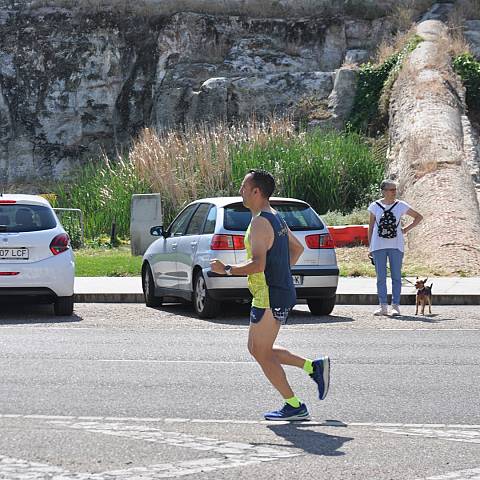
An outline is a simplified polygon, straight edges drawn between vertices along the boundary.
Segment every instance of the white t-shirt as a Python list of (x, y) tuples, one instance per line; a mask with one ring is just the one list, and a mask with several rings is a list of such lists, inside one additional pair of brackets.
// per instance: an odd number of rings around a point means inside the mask
[[(383, 238), (378, 235), (378, 223), (384, 211), (374, 201), (369, 205), (368, 210), (370, 212), (374, 215), (376, 219), (372, 234), (369, 250), (372, 251), (390, 248), (397, 249), (403, 252), (404, 250), (404, 238), (401, 230), (402, 226), (400, 221), (402, 216), (411, 208), (407, 203), (401, 200), (397, 200), (397, 205), (390, 211), (395, 215), (397, 222), (397, 236), (394, 238)], [(378, 201), (387, 211), (393, 204), (388, 205), (379, 200)]]

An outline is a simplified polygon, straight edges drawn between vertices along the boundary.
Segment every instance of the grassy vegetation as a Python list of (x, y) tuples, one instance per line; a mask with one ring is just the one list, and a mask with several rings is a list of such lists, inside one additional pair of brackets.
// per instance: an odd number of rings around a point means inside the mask
[(345, 225), (363, 225), (368, 224), (369, 220), (369, 213), (366, 208), (355, 208), (349, 213), (344, 214), (344, 213), (337, 211), (329, 211), (322, 215), (322, 218), (328, 226)]
[(466, 102), (470, 112), (474, 112), (480, 115), (480, 62), (476, 61), (474, 56), (470, 53), (464, 53), (453, 59), (453, 67), (455, 71), (461, 78), (466, 90)]
[(370, 135), (374, 136), (386, 130), (388, 122), (388, 108), (391, 89), (403, 64), (405, 58), (423, 39), (417, 35), (405, 35), (396, 41), (398, 50), (391, 53), (379, 63), (372, 63), (368, 62), (360, 67), (359, 76), (353, 107), (349, 123), (352, 128), (357, 131), (366, 132)]
[[(88, 164), (77, 172), (72, 183), (58, 183), (53, 188), (55, 195), (54, 207), (79, 208), (84, 212), (85, 233), (86, 239), (95, 239), (110, 232), (112, 223), (116, 224), (117, 233), (123, 237), (129, 236), (130, 220), (130, 206), (132, 193), (149, 193), (149, 188), (136, 174), (134, 165), (128, 160), (120, 159), (114, 163), (105, 157), (102, 162)], [(74, 241), (77, 239), (78, 229), (70, 230), (69, 224), (64, 225)]]
[(86, 248), (75, 250), (76, 272), (76, 276), (84, 277), (85, 276), (114, 276), (118, 277), (127, 276), (140, 276), (142, 257), (138, 256), (134, 257), (130, 255), (130, 248), (127, 244), (117, 248)]
[(235, 195), (247, 169), (263, 167), (273, 172), (278, 182), (277, 195), (295, 197), (306, 200), (321, 214), (329, 210), (345, 212), (364, 205), (371, 199), (372, 186), (377, 186), (384, 174), (385, 157), (375, 152), (363, 137), (353, 132), (342, 133), (321, 131), (297, 132), (292, 122), (284, 118), (265, 123), (251, 122), (242, 126), (219, 125), (212, 127), (204, 126), (159, 134), (147, 128), (134, 145), (127, 159), (111, 162), (106, 159), (99, 165), (88, 165), (78, 173), (73, 182), (55, 187), (56, 207), (81, 208), (84, 214), (86, 238), (91, 240), (109, 234), (112, 222), (116, 223), (118, 236), (127, 238), (129, 234), (131, 194), (136, 193), (160, 193), (165, 226), (169, 223), (179, 209), (192, 200), (207, 196)]
[[(93, 248), (86, 248), (75, 250), (76, 268), (76, 276), (80, 277), (111, 276), (115, 277), (132, 276), (140, 276), (142, 256), (131, 257), (129, 245), (123, 245), (116, 248), (97, 247)], [(367, 256), (369, 249), (365, 246), (336, 248), (337, 259), (341, 276), (360, 276), (375, 277), (375, 270)], [(424, 276), (448, 276), (448, 272), (440, 270), (432, 270), (426, 265), (411, 259), (407, 255), (404, 262), (403, 274), (407, 277)]]
[(30, 4), (31, 8), (37, 8), (45, 6), (58, 6), (74, 9), (86, 14), (94, 14), (107, 10), (112, 10), (121, 14), (132, 14), (150, 17), (161, 15), (171, 15), (178, 12), (191, 12), (215, 15), (238, 15), (263, 18), (316, 16), (331, 17), (338, 15), (349, 15), (357, 18), (372, 19), (390, 15), (396, 18), (400, 15), (411, 19), (419, 10), (420, 3), (422, 11), (433, 2), (429, 0), (384, 0), (380, 2), (373, 0), (286, 0), (282, 1), (274, 0), (162, 0), (161, 2), (149, 0), (138, 0), (134, 2), (127, 0), (33, 0)]
[[(366, 277), (375, 277), (375, 270), (368, 257), (368, 247), (364, 246), (337, 248), (336, 253), (341, 276)], [(439, 269), (433, 269), (424, 263), (409, 257), (408, 252), (404, 259), (402, 271), (403, 276), (409, 278), (414, 278), (417, 276), (448, 276), (452, 274), (445, 270)]]
[(369, 146), (362, 137), (353, 132), (344, 133), (328, 132), (318, 130), (301, 134), (286, 140), (279, 141), (274, 137), (264, 144), (251, 143), (243, 145), (232, 155), (232, 171), (233, 185), (239, 185), (247, 170), (260, 167), (272, 172), (278, 181), (277, 193), (281, 196), (300, 198), (311, 204), (316, 211), (322, 214), (330, 210), (338, 210), (346, 213), (359, 205), (364, 205), (371, 199), (371, 187), (378, 184), (383, 176), (385, 166), (384, 159), (380, 160), (373, 155)]

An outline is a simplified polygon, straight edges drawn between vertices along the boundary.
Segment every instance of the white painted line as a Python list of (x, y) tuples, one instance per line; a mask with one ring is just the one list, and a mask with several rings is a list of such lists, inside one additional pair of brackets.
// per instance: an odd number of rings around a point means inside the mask
[[(93, 421), (110, 421), (115, 422), (119, 421), (124, 422), (158, 423), (162, 422), (167, 423), (190, 423), (247, 424), (257, 424), (262, 425), (269, 424), (288, 424), (291, 422), (286, 422), (259, 420), (227, 419), (199, 419), (179, 418), (165, 417), (167, 418), (153, 417), (115, 417), (93, 416), (71, 416), (28, 414), (0, 414), (0, 418), (19, 418), (49, 420), (73, 420), (90, 422)], [(458, 429), (463, 430), (476, 429), (480, 429), (480, 424), (446, 424), (442, 423), (434, 424), (395, 423), (375, 422), (352, 422), (346, 423), (328, 420), (324, 421), (316, 420), (308, 420), (297, 423), (307, 424), (313, 426), (336, 427), (361, 427), (386, 428), (402, 428), (406, 429), (417, 428), (446, 429)]]
[(205, 364), (209, 365), (216, 364), (225, 364), (230, 365), (234, 364), (236, 365), (241, 364), (254, 365), (258, 365), (257, 362), (251, 361), (233, 361), (211, 360), (170, 360), (148, 359), (61, 359), (64, 360), (87, 361), (105, 362), (114, 363), (149, 363), (172, 364), (189, 364), (193, 366), (196, 364)]
[(375, 427), (376, 429), (385, 433), (408, 436), (420, 436), (428, 438), (434, 438), (452, 441), (470, 443), (476, 443), (480, 444), (480, 429), (465, 429), (461, 426), (454, 426), (454, 427), (446, 425), (442, 426), (430, 425), (425, 425), (421, 427), (407, 427), (403, 426), (397, 427)]

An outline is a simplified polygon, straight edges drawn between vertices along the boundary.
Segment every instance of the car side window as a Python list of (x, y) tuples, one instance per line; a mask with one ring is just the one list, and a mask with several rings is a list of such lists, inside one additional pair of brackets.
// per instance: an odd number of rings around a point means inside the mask
[(201, 204), (195, 212), (192, 218), (189, 223), (188, 227), (186, 231), (186, 235), (196, 235), (200, 234), (204, 224), (210, 205), (205, 203)]
[(180, 214), (174, 221), (171, 225), (169, 229), (170, 236), (176, 237), (184, 235), (188, 226), (191, 217), (194, 212), (197, 208), (199, 204), (195, 204), (189, 206), (182, 212)]
[(215, 206), (211, 206), (207, 216), (203, 232), (203, 234), (210, 234), (214, 233), (215, 229), (216, 221), (217, 209)]

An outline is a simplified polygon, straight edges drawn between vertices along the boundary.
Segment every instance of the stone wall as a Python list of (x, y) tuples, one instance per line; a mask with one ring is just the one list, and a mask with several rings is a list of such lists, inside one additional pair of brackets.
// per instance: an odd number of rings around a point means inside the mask
[(424, 39), (407, 60), (393, 89), (390, 107), (390, 175), (399, 180), (401, 196), (424, 216), (424, 221), (407, 235), (408, 254), (432, 268), (453, 273), (467, 273), (480, 274), (480, 211), (468, 161), (472, 154), (472, 143), (466, 140), (464, 91), (460, 81), (451, 70), (446, 26), (440, 21), (430, 20), (418, 24), (417, 33)]
[[(345, 61), (361, 61), (367, 58), (384, 36), (389, 35), (392, 29), (388, 19), (361, 20), (335, 17), (299, 19), (250, 18), (243, 16), (214, 16), (192, 13), (139, 17), (120, 15), (111, 10), (79, 15), (67, 8), (8, 9), (19, 2), (5, 2), (0, 11), (0, 181), (7, 182), (40, 178), (59, 178), (71, 172), (74, 167), (104, 151), (111, 155), (124, 146), (145, 126), (164, 128), (186, 122), (246, 119), (254, 113), (258, 116), (287, 112), (304, 96), (314, 96), (318, 99), (327, 99), (332, 93), (337, 71)], [(348, 110), (349, 101), (336, 111)]]

